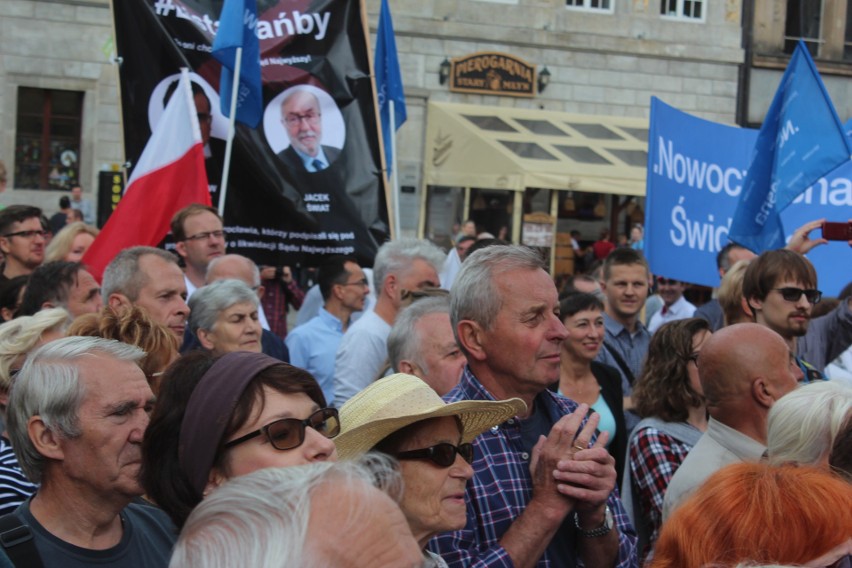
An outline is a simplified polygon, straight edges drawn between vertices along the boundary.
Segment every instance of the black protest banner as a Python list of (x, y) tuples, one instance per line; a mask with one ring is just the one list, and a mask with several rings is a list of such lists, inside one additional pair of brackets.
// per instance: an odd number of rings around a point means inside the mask
[[(388, 236), (386, 192), (382, 172), (375, 93), (371, 78), (364, 8), (360, 0), (258, 0), (257, 6), (264, 109), (261, 124), (251, 129), (237, 122), (224, 214), (229, 252), (243, 254), (262, 264), (316, 264), (324, 254), (350, 254), (371, 265), (376, 249)], [(218, 205), (228, 121), (221, 113), (219, 98), (220, 64), (210, 55), (223, 0), (113, 0), (120, 77), (125, 150), (131, 168), (140, 155), (175, 85), (181, 67), (189, 67), (202, 131), (212, 202)]]

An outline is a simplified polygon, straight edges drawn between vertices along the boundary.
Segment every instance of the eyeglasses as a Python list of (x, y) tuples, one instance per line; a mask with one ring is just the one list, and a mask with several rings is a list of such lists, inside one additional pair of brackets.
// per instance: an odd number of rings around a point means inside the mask
[(691, 353), (687, 358), (687, 362), (693, 362), (697, 367), (698, 357), (699, 357), (699, 353)]
[(449, 443), (441, 443), (430, 447), (397, 453), (395, 457), (400, 460), (411, 459), (428, 459), (440, 467), (449, 467), (453, 465), (457, 454), (461, 456), (468, 464), (472, 464), (474, 457), (474, 450), (473, 445), (469, 443), (465, 443), (455, 446)]
[(368, 280), (366, 278), (353, 282), (348, 282), (340, 284), (340, 285), (345, 286), (358, 286), (366, 288), (370, 286), (369, 285)]
[(212, 237), (217, 239), (224, 238), (227, 233), (223, 230), (212, 231), (199, 233), (185, 238), (186, 241), (197, 241), (206, 240)]
[(427, 288), (411, 290), (403, 289), (400, 295), (402, 301), (415, 301), (423, 298), (432, 297), (440, 297), (449, 296), (450, 291), (437, 287), (427, 287)]
[(784, 287), (782, 288), (772, 289), (780, 292), (784, 300), (791, 302), (797, 302), (801, 297), (803, 293), (810, 304), (817, 304), (821, 299), (821, 291), (814, 289), (803, 289), (795, 287)]
[(679, 283), (679, 281), (678, 280), (665, 278), (659, 277), (661, 278), (657, 278), (657, 283), (660, 285), (675, 285)]
[(1, 236), (8, 238), (11, 237), (22, 237), (27, 239), (31, 239), (36, 236), (40, 236), (45, 239), (50, 232), (43, 230), (28, 230), (26, 231), (22, 231), (11, 233), (6, 234)]
[(211, 122), (212, 120), (212, 115), (208, 113), (197, 113), (197, 116), (200, 123)]
[(327, 438), (333, 438), (340, 433), (340, 424), (337, 410), (332, 408), (324, 408), (313, 413), (306, 419), (287, 418), (274, 421), (256, 430), (241, 437), (226, 443), (224, 447), (229, 448), (261, 435), (265, 435), (273, 447), (278, 450), (287, 450), (296, 448), (304, 443), (307, 426), (312, 428)]
[(303, 120), (309, 124), (315, 124), (319, 119), (321, 115), (312, 111), (304, 114), (292, 113), (287, 115), (284, 120), (287, 126), (294, 127), (299, 125)]

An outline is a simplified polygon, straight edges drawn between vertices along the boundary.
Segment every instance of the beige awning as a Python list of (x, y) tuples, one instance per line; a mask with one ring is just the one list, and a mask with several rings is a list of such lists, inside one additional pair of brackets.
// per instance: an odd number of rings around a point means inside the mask
[(426, 185), (504, 189), (521, 191), (528, 187), (637, 196), (645, 196), (648, 133), (648, 119), (573, 114), (555, 111), (472, 105), (431, 101), (428, 106), (425, 181)]

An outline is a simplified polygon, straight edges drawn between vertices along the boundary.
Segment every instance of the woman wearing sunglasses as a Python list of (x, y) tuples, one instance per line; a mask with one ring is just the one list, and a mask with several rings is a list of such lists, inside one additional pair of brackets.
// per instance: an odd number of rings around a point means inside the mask
[(340, 431), (337, 411), (326, 407), (325, 398), (316, 380), (307, 372), (260, 353), (232, 352), (217, 358), (205, 351), (196, 351), (184, 356), (171, 365), (163, 376), (156, 406), (143, 440), (142, 482), (148, 497), (168, 513), (178, 527), (182, 526), (192, 509), (210, 492), (230, 478), (268, 467), (285, 467), (338, 458), (332, 439)]
[(443, 560), (425, 549), (427, 542), (439, 533), (463, 528), (466, 524), (467, 510), (464, 496), (466, 483), (473, 475), (473, 451), (472, 440), (482, 432), (525, 411), (525, 404), (519, 398), (500, 401), (464, 401), (447, 404), (421, 379), (407, 374), (395, 374), (375, 382), (348, 401), (340, 410), (341, 432), (335, 440), (341, 459), (351, 459), (372, 450), (380, 451), (399, 459), (405, 490), (400, 505), (414, 535), (424, 552), (425, 566), (439, 567), (446, 566)]

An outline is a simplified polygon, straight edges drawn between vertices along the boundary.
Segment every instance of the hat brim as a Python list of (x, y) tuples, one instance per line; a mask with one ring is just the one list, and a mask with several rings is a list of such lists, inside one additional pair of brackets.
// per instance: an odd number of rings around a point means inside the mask
[(526, 404), (520, 399), (515, 398), (502, 401), (461, 401), (440, 405), (424, 411), (408, 415), (377, 420), (346, 430), (346, 425), (342, 424), (344, 431), (334, 439), (340, 459), (351, 459), (368, 452), (389, 435), (414, 423), (429, 419), (450, 416), (456, 416), (460, 419), (462, 426), (461, 438), (463, 443), (470, 442), (484, 431), (526, 411)]

